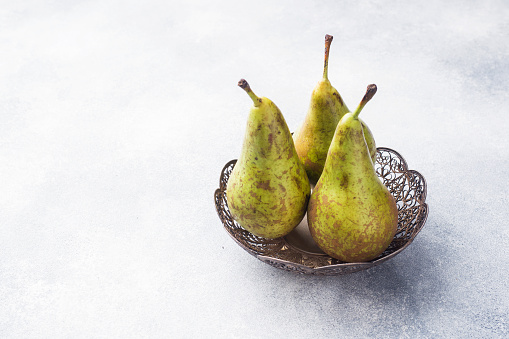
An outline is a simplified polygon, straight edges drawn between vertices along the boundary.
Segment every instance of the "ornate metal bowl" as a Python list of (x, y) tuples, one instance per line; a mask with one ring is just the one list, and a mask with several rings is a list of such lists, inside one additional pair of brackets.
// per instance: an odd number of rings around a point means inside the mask
[(226, 188), (229, 177), (237, 160), (229, 161), (224, 167), (221, 173), (219, 187), (214, 194), (217, 213), (226, 230), (235, 241), (245, 250), (260, 260), (274, 267), (303, 274), (320, 275), (340, 275), (360, 271), (373, 267), (382, 263), (398, 254), (411, 244), (424, 225), (428, 214), (428, 207), (425, 202), (426, 196), (426, 183), (424, 178), (419, 172), (408, 169), (406, 162), (401, 155), (392, 149), (378, 147), (375, 168), (379, 177), (395, 198), (398, 208), (398, 229), (391, 244), (381, 255), (369, 262), (346, 263), (333, 258), (321, 251), (311, 238), (305, 217), (299, 226), (287, 236), (275, 239), (269, 239), (258, 237), (247, 231), (234, 221), (228, 208), (226, 196)]

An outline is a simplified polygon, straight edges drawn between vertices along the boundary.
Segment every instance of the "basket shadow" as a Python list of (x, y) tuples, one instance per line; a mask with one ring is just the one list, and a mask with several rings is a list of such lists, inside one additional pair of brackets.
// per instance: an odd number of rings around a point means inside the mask
[(413, 250), (375, 267), (362, 271), (340, 277), (328, 277), (324, 283), (328, 286), (321, 286), (335, 290), (334, 294), (340, 299), (347, 295), (351, 298), (372, 298), (374, 303), (404, 302), (406, 308), (411, 311), (415, 306), (418, 313), (423, 305), (428, 305), (429, 301), (438, 300), (446, 294), (447, 284), (443, 271), (437, 268), (432, 251), (418, 242), (412, 245)]

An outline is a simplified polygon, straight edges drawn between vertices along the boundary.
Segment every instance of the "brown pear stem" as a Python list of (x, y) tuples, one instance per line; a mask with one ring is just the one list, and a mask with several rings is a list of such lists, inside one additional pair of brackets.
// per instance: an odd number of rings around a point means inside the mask
[(360, 113), (366, 104), (370, 101), (377, 91), (377, 87), (375, 84), (372, 84), (368, 85), (367, 90), (364, 96), (359, 105), (353, 114), (354, 118), (357, 119)]
[(325, 37), (325, 45), (324, 64), (324, 68), (323, 77), (324, 79), (328, 79), (328, 62), (329, 54), (331, 43), (333, 39), (333, 36), (326, 34)]
[(255, 94), (251, 89), (248, 83), (245, 79), (241, 79), (238, 83), (238, 86), (245, 90), (246, 92), (250, 97), (253, 101), (255, 107), (259, 107), (262, 101), (259, 97), (258, 98)]

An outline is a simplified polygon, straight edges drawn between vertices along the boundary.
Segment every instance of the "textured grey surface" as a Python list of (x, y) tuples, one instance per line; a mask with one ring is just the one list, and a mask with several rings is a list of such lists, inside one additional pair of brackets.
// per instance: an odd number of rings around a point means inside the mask
[[(0, 338), (282, 338), (394, 338), (501, 338), (509, 336), (508, 248), (509, 70), (509, 4), (505, 1), (429, 1), (409, 4), (405, 1), (328, 1), (312, 4), (306, 1), (257, 1), (176, 2), (172, 1), (103, 1), (3, 2), (0, 14)], [(379, 91), (362, 113), (379, 145), (396, 149), (427, 179), (430, 213), (425, 227), (411, 246), (387, 263), (367, 271), (339, 277), (309, 277), (277, 270), (248, 255), (229, 238), (216, 215), (213, 198), (223, 164), (239, 155), (250, 99), (235, 85), (240, 78), (247, 78), (256, 94), (269, 97), (280, 107), (291, 129), (295, 129), (306, 113), (310, 92), (322, 74), (323, 38), (326, 33), (334, 35), (328, 77), (353, 109), (370, 83), (377, 83)]]

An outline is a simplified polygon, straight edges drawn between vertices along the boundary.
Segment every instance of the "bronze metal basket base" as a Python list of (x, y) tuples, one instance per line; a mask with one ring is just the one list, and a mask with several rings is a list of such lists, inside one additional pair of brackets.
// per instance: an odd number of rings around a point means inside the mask
[(327, 255), (318, 247), (309, 234), (306, 217), (288, 236), (275, 239), (267, 239), (256, 236), (242, 228), (232, 217), (228, 208), (226, 196), (226, 184), (237, 160), (230, 160), (224, 167), (220, 176), (219, 188), (215, 192), (214, 196), (217, 213), (226, 230), (235, 241), (246, 251), (260, 260), (274, 267), (303, 274), (320, 275), (340, 275), (364, 270), (380, 264), (393, 257), (410, 245), (424, 225), (428, 214), (428, 207), (425, 202), (426, 196), (426, 183), (424, 177), (417, 171), (408, 169), (406, 162), (400, 154), (390, 148), (378, 147), (375, 168), (379, 177), (395, 198), (398, 208), (398, 230), (391, 244), (381, 255), (369, 262), (346, 263), (333, 258)]

